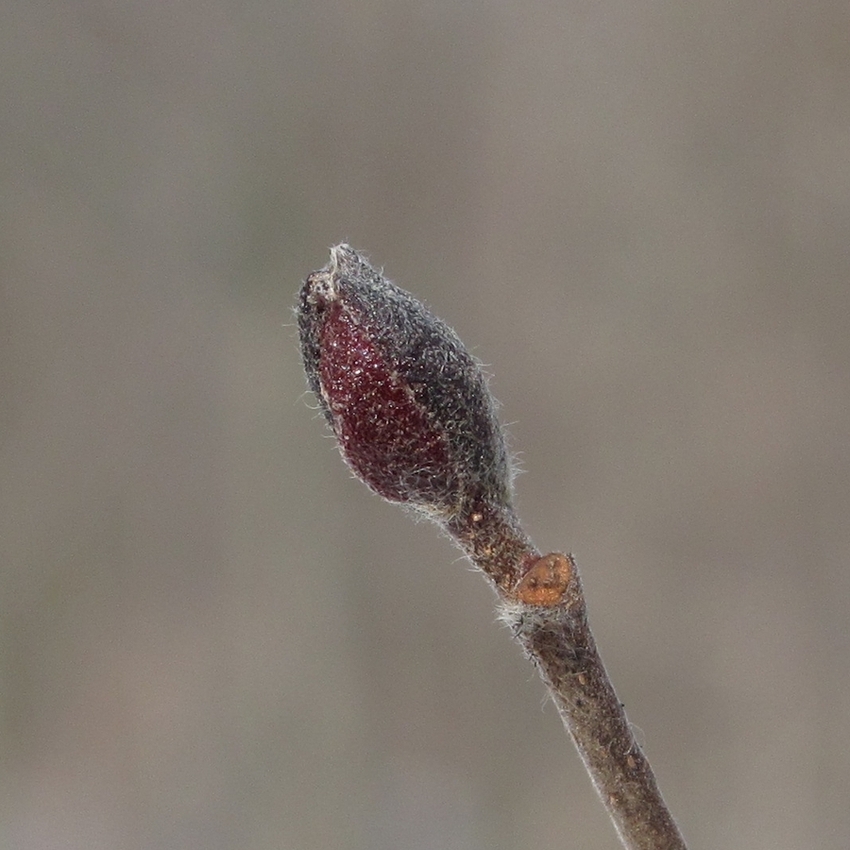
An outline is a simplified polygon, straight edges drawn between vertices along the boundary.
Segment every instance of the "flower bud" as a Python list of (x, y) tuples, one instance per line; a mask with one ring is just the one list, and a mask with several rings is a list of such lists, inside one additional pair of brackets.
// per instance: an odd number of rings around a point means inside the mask
[(484, 376), (453, 330), (427, 310), (416, 298), (390, 282), (347, 244), (331, 249), (329, 265), (309, 275), (302, 288), (297, 309), (302, 355), (309, 385), (336, 436), (343, 457), (359, 478), (384, 498), (423, 510), (437, 520), (448, 522), (463, 512), (509, 508), (511, 472), (504, 436)]

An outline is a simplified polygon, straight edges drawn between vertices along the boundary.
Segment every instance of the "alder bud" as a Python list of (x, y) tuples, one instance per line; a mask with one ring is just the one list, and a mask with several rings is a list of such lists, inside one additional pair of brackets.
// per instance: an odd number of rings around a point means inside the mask
[(351, 247), (343, 243), (331, 249), (328, 266), (309, 275), (301, 288), (297, 312), (303, 362), (310, 386), (349, 466), (371, 489), (388, 500), (420, 509), (439, 521), (450, 522), (460, 514), (510, 508), (511, 469), (503, 431), (482, 371), (453, 330), (409, 294), (389, 281)]

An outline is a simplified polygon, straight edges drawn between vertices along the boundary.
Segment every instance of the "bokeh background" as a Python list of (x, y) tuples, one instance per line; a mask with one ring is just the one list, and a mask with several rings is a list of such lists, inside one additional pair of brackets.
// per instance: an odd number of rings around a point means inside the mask
[(0, 5), (0, 847), (16, 850), (435, 850), (616, 849), (616, 837), (538, 679), (494, 616), (491, 590), (427, 524), (413, 524), (350, 477), (305, 392), (291, 310), (299, 283), (336, 241), (349, 240), (452, 323), (489, 369), (525, 473), (516, 480), (519, 511), (542, 550), (573, 550), (581, 563), (596, 639), (691, 848), (846, 850), (850, 843), (850, 101), (850, 8), (846, 2), (522, 2), (518, 0), (29, 2)]

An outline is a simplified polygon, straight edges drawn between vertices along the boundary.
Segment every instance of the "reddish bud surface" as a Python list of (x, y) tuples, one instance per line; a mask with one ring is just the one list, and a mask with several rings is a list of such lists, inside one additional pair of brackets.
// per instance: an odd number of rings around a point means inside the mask
[(510, 506), (510, 466), (503, 433), (481, 370), (452, 329), (426, 309), (416, 298), (393, 284), (348, 245), (333, 247), (328, 266), (309, 275), (302, 287), (297, 310), (303, 360), (308, 381), (350, 467), (369, 487), (387, 499), (422, 509), (435, 518), (448, 521), (463, 511)]

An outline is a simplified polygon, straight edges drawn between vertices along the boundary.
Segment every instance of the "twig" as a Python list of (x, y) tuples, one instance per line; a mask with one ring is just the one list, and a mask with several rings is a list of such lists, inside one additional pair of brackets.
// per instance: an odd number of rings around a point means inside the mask
[(501, 616), (538, 669), (626, 850), (685, 850), (684, 841), (658, 790), (652, 768), (638, 745), (599, 656), (589, 625), (578, 569), (571, 555), (540, 555), (524, 533), (511, 504), (511, 465), (493, 402), (480, 369), (453, 331), (408, 293), (393, 285), (346, 244), (332, 248), (329, 265), (306, 278), (297, 309), (305, 372), (349, 467), (376, 493), (427, 515), (447, 532), (491, 582), (497, 592)]
[(595, 787), (618, 832), (623, 846), (632, 850), (677, 850), (685, 848), (684, 841), (659, 791), (651, 766), (634, 738), (627, 719), (602, 662), (587, 621), (586, 606), (578, 569), (572, 556), (554, 553), (541, 557), (524, 536), (514, 515), (485, 517), (478, 514), (449, 526), (448, 531), (475, 564), (490, 578), (499, 596), (501, 617), (539, 671), (578, 750)]

